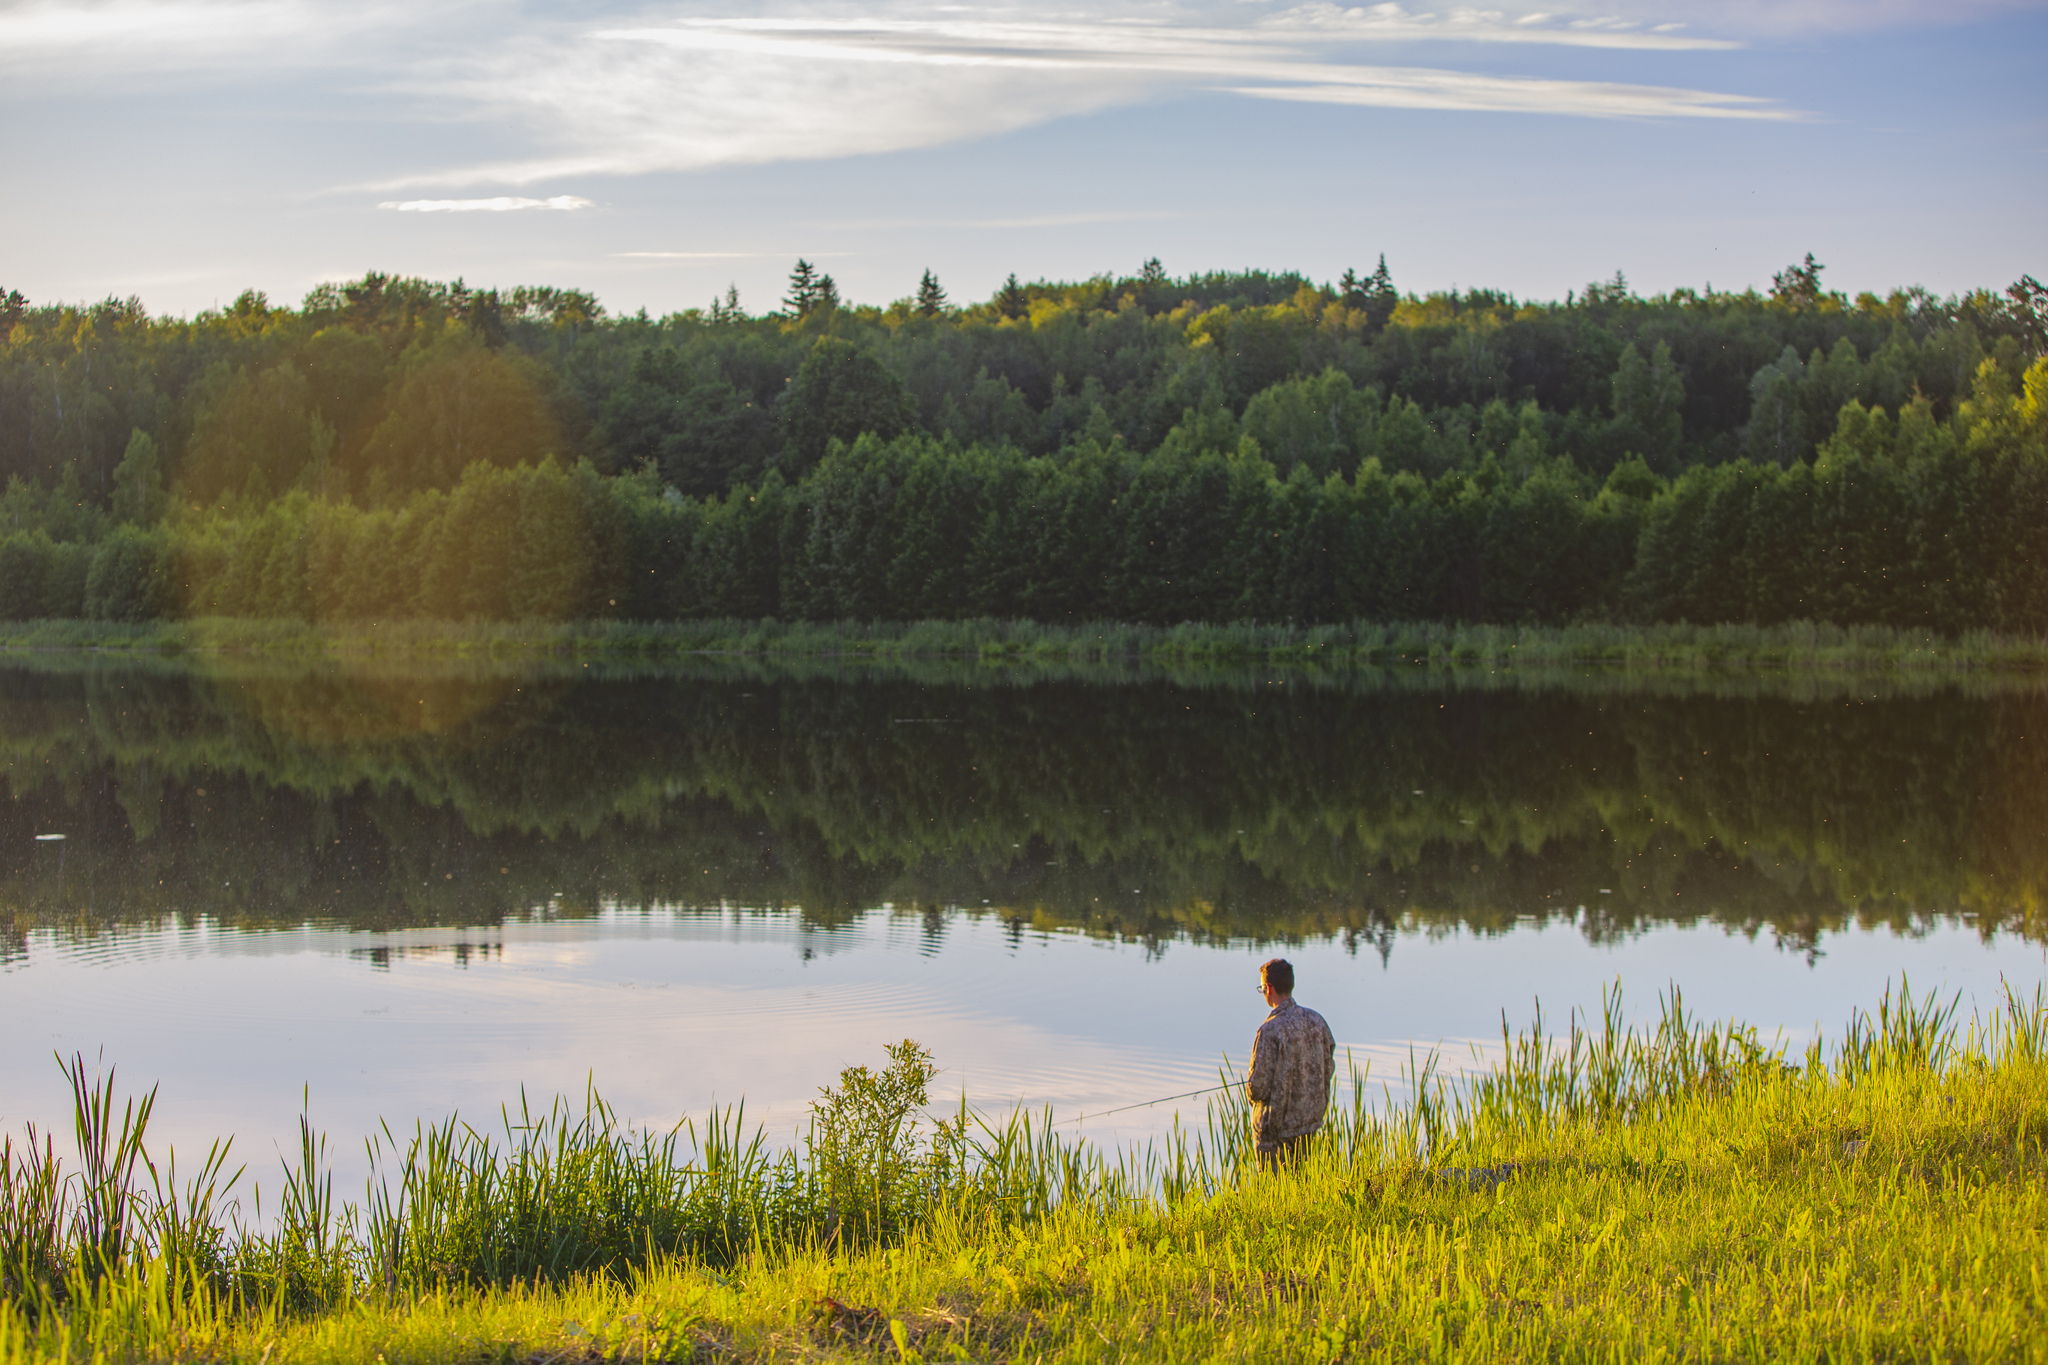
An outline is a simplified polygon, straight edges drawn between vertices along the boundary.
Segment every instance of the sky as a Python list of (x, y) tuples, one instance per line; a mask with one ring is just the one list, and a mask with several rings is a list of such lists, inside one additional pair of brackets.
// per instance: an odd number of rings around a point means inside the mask
[(1829, 286), (1852, 292), (1920, 285), (1942, 294), (2048, 273), (2048, 0), (1587, 0), (1503, 9), (1240, 0), (990, 4), (415, 0), (0, 0), (0, 285), (39, 303), (136, 296), (156, 315), (192, 315), (253, 288), (294, 305), (315, 285), (375, 270), (493, 287), (538, 284), (591, 290), (614, 314), (701, 307), (733, 285), (750, 313), (776, 308), (799, 255), (831, 273), (854, 303), (905, 298), (929, 268), (959, 303), (988, 298), (1012, 271), (1025, 281), (1133, 273), (1152, 256), (1172, 274), (1231, 269), (1299, 270), (1320, 281), (1385, 259), (1402, 290), (1488, 287), (1543, 300), (1621, 272), (1638, 291), (1757, 286), (1812, 251)]

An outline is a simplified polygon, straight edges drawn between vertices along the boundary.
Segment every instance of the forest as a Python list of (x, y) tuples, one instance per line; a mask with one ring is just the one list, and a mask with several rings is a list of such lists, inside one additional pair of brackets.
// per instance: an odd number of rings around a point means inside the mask
[(1918, 288), (1846, 298), (1810, 254), (1759, 291), (1637, 295), (1621, 275), (1546, 303), (1486, 290), (1402, 294), (1385, 265), (1329, 283), (1259, 271), (1170, 277), (1156, 259), (1131, 276), (1006, 285), (985, 303), (955, 304), (932, 274), (888, 307), (845, 302), (832, 278), (799, 260), (779, 306), (752, 314), (736, 294), (666, 317), (611, 315), (587, 292), (548, 288), (490, 290), (371, 274), (277, 307), (255, 291), (188, 320), (152, 318), (138, 300), (46, 306), (0, 290), (0, 619), (254, 617), (320, 621), (638, 619), (1181, 621), (1830, 622), (2037, 633), (2048, 629), (2048, 294), (2034, 278), (1945, 300)]

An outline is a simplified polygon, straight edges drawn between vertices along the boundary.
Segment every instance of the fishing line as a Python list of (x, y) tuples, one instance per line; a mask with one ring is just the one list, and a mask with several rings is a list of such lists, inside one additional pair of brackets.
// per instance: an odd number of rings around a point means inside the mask
[(1115, 1108), (1090, 1115), (1086, 1114), (1057, 1122), (1061, 1124), (1083, 1122), (1091, 1118), (1101, 1118), (1135, 1109), (1151, 1107), (1161, 1103), (1213, 1093), (1234, 1088), (1243, 1082), (1232, 1082), (1216, 1086)]

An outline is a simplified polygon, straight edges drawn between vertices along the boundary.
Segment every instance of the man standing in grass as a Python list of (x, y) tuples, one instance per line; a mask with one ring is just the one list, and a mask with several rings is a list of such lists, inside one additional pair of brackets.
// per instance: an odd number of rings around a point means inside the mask
[(1293, 1001), (1294, 973), (1290, 963), (1277, 957), (1260, 966), (1260, 989), (1271, 1011), (1255, 1036), (1246, 1092), (1252, 1105), (1255, 1137), (1260, 1164), (1276, 1169), (1299, 1161), (1325, 1118), (1334, 1071), (1334, 1038), (1323, 1017)]

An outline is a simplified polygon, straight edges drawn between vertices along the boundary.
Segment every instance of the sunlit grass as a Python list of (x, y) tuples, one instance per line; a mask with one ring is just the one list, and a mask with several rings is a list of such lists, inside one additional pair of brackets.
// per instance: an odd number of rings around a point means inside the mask
[[(2038, 1360), (2047, 1355), (2048, 1000), (2011, 995), (1995, 1017), (1959, 1023), (1952, 1004), (1899, 992), (1827, 1046), (1789, 1057), (1740, 1027), (1697, 1025), (1671, 999), (1657, 1027), (1626, 1029), (1620, 1010), (1552, 1039), (1537, 1026), (1505, 1038), (1500, 1061), (1468, 1077), (1445, 1079), (1426, 1061), (1397, 1102), (1357, 1084), (1333, 1112), (1326, 1140), (1299, 1170), (1266, 1173), (1244, 1163), (1242, 1112), (1224, 1104), (1201, 1132), (1118, 1155), (1054, 1136), (1041, 1115), (952, 1130), (890, 1125), (904, 1064), (843, 1082), (822, 1105), (869, 1139), (834, 1176), (814, 1139), (801, 1152), (652, 1146), (608, 1129), (602, 1113), (513, 1127), (489, 1153), (453, 1128), (440, 1154), (408, 1158), (419, 1179), (490, 1184), (480, 1223), (444, 1222), (439, 1255), (399, 1268), (351, 1209), (330, 1209), (326, 1257), (341, 1273), (310, 1297), (295, 1297), (282, 1277), (219, 1273), (245, 1254), (274, 1269), (310, 1229), (237, 1230), (212, 1269), (149, 1240), (112, 1262), (69, 1234), (60, 1275), (0, 1302), (0, 1360), (229, 1359), (265, 1362), (874, 1357), (933, 1360), (1818, 1359)], [(689, 1189), (722, 1163), (732, 1237), (708, 1246), (622, 1257), (600, 1268), (489, 1269), (481, 1227), (537, 1227), (551, 1212), (520, 1196), (522, 1128), (553, 1148), (550, 1202), (577, 1207), (595, 1162), (620, 1161)], [(37, 1199), (19, 1164), (8, 1167), (3, 1249), (12, 1258)], [(441, 1199), (417, 1183), (371, 1222)], [(630, 1218), (610, 1230), (615, 1249), (660, 1232)]]

